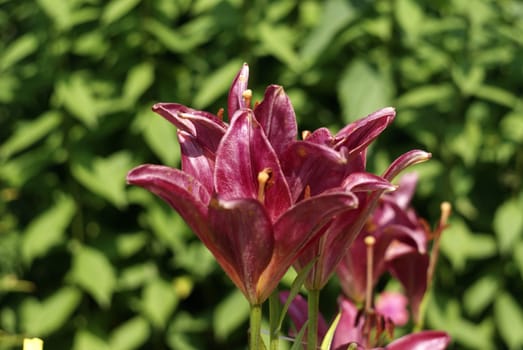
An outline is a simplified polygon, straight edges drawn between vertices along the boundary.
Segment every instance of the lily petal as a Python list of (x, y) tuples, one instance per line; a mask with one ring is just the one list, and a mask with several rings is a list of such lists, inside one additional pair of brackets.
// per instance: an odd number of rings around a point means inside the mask
[(253, 110), (257, 120), (263, 128), (269, 141), (274, 148), (277, 155), (281, 155), (291, 142), (296, 141), (297, 133), (297, 129), (296, 118), (293, 107), (288, 97), (284, 91), (283, 87), (276, 85), (271, 85), (266, 89), (263, 101)]
[(198, 179), (210, 194), (214, 189), (213, 176), (214, 172), (215, 154), (212, 154), (209, 150), (202, 147), (201, 146), (196, 138), (184, 131), (178, 130), (178, 138), (181, 149), (181, 162), (182, 170), (187, 173)]
[(322, 227), (334, 216), (347, 210), (351, 210), (357, 206), (357, 198), (351, 193), (341, 193), (323, 194), (301, 201), (280, 217), (274, 225), (275, 242), (275, 249), (273, 257), (269, 265), (265, 271), (261, 279), (267, 286), (266, 290), (273, 290), (292, 264), (303, 251), (321, 232)]
[[(216, 156), (215, 175), (214, 181), (216, 190), (224, 199), (251, 198), (263, 201), (270, 218), (273, 222), (291, 206), (290, 192), (278, 159), (263, 130), (255, 119), (252, 110), (240, 110), (235, 114), (234, 119), (223, 139)], [(260, 172), (268, 171), (270, 177), (262, 189), (257, 178)], [(259, 197), (262, 192), (264, 198)]]
[(249, 68), (245, 62), (242, 67), (234, 79), (229, 91), (228, 100), (228, 114), (230, 122), (232, 122), (233, 116), (237, 110), (250, 107), (246, 105), (243, 95), (244, 91), (248, 88)]
[(212, 153), (216, 152), (221, 139), (225, 132), (227, 125), (216, 116), (208, 112), (195, 110), (177, 103), (158, 103), (153, 106), (152, 110), (173, 124), (179, 129), (184, 131), (193, 136), (198, 140), (202, 147), (209, 149)]
[[(235, 276), (230, 276), (233, 281), (242, 291), (250, 302), (257, 304), (264, 301), (260, 297), (263, 291), (258, 291), (258, 282), (262, 273), (271, 259), (274, 247), (274, 237), (272, 225), (262, 205), (255, 199), (224, 200), (215, 197), (211, 201), (209, 208), (209, 221), (214, 233), (212, 243), (220, 253), (221, 257), (226, 260), (228, 264), (234, 268), (239, 279), (235, 281)], [(220, 256), (216, 258), (220, 263)]]
[(412, 165), (420, 163), (426, 161), (431, 158), (431, 153), (426, 152), (421, 150), (411, 150), (411, 151), (404, 153), (391, 163), (391, 164), (387, 169), (382, 176), (383, 177), (391, 182), (401, 171)]
[(337, 133), (334, 140), (335, 144), (334, 148), (339, 149), (343, 146), (347, 148), (351, 154), (358, 153), (367, 147), (373, 140), (377, 138), (388, 125), (394, 120), (395, 115), (395, 111), (393, 107), (388, 107), (379, 110), (355, 122), (349, 124)]
[(191, 176), (179, 170), (165, 166), (145, 164), (132, 169), (127, 176), (127, 182), (147, 189), (161, 198), (177, 211), (188, 224), (199, 238), (208, 246), (210, 242), (210, 238), (209, 227), (206, 220), (207, 212), (206, 204), (210, 202), (210, 195), (206, 188), (197, 180)]
[(293, 201), (297, 201), (303, 194), (304, 189), (309, 186), (311, 195), (313, 196), (331, 188), (339, 187), (341, 183), (347, 174), (353, 171), (350, 166), (347, 159), (339, 152), (327, 146), (304, 141), (296, 141), (289, 145), (286, 151), (282, 156), (282, 160), (283, 170), (286, 176), (293, 197)]
[(404, 336), (396, 340), (389, 344), (386, 348), (388, 350), (403, 350), (407, 349), (412, 350), (442, 350), (446, 349), (449, 344), (451, 340), (450, 336), (446, 333), (441, 331), (434, 331), (428, 330), (415, 333)]

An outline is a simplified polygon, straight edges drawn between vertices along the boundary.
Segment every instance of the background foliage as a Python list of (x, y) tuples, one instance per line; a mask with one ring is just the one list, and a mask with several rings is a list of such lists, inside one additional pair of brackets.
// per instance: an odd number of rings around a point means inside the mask
[[(301, 129), (313, 129), (325, 124), (334, 129), (386, 105), (397, 106), (398, 118), (372, 149), (370, 168), (379, 171), (400, 153), (414, 147), (433, 152), (433, 160), (417, 168), (422, 178), (416, 200), (419, 211), (435, 223), (440, 201), (451, 200), (455, 208), (452, 225), (442, 239), (442, 256), (427, 316), (427, 326), (447, 330), (453, 336), (455, 349), (521, 349), (523, 345), (523, 192), (522, 188), (523, 160), (523, 4), (516, 0), (441, 0), (437, 1), (291, 0), (279, 1), (157, 0), (0, 0), (0, 349), (20, 348), (20, 334), (44, 337), (48, 349), (96, 350), (245, 348), (247, 305), (178, 216), (143, 189), (125, 187), (125, 173), (134, 166), (148, 161), (176, 166), (180, 157), (173, 127), (149, 110), (154, 101), (171, 101), (214, 111), (224, 105), (230, 81), (245, 60), (251, 65), (251, 86), (259, 100), (267, 84), (283, 84), (295, 107)], [(335, 282), (321, 298), (326, 307), (334, 308), (337, 289)]]

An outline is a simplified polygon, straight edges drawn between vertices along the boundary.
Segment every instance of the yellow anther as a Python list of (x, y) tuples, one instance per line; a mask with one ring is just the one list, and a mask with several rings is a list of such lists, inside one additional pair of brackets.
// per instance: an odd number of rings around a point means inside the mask
[(220, 108), (217, 113), (217, 117), (221, 120), (223, 121), (224, 113), (224, 109), (222, 108)]
[(258, 200), (262, 203), (264, 203), (265, 197), (265, 191), (269, 181), (272, 175), (272, 169), (268, 168), (266, 168), (259, 172), (257, 177), (258, 183)]
[(252, 90), (248, 89), (247, 88), (244, 92), (243, 90), (242, 96), (244, 99), (245, 103), (248, 109), (249, 107), (250, 109), (252, 97)]
[(306, 140), (312, 133), (308, 130), (304, 130), (303, 132), (302, 130), (302, 140)]

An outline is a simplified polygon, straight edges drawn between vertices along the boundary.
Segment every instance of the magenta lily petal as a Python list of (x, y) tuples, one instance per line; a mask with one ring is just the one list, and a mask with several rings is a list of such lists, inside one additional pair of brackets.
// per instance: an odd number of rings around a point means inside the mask
[(386, 348), (388, 350), (442, 350), (446, 349), (449, 344), (451, 340), (450, 336), (446, 333), (441, 331), (421, 331), (421, 332), (410, 334), (402, 337), (396, 340), (389, 344)]
[(259, 298), (258, 283), (260, 277), (272, 258), (274, 246), (273, 229), (270, 220), (261, 204), (256, 199), (223, 200), (213, 197), (209, 207), (209, 222), (214, 233), (212, 243), (225, 259), (229, 260), (228, 264), (235, 267), (239, 280), (233, 282), (248, 296), (249, 300), (255, 300)]
[(209, 227), (206, 221), (207, 211), (207, 204), (210, 200), (210, 194), (200, 182), (191, 176), (179, 170), (164, 166), (146, 164), (135, 168), (128, 173), (126, 181), (130, 184), (137, 185), (147, 189), (163, 199), (180, 214), (201, 240), (206, 244), (210, 242)]
[(395, 325), (400, 326), (407, 324), (409, 317), (409, 313), (407, 309), (408, 300), (403, 294), (396, 292), (383, 292), (377, 298), (375, 306), (375, 310), (379, 313), (392, 320)]
[(200, 180), (202, 184), (210, 194), (214, 191), (214, 185), (213, 178), (215, 158), (215, 154), (212, 154), (208, 149), (202, 148), (197, 139), (186, 132), (178, 130), (178, 139), (180, 144), (182, 157), (181, 158), (181, 166), (184, 172), (185, 172)]
[[(237, 112), (232, 123), (224, 136), (216, 157), (216, 168), (214, 179), (216, 190), (224, 199), (241, 198), (250, 198), (262, 200), (273, 222), (291, 206), (290, 193), (278, 159), (272, 147), (251, 110), (242, 110)], [(270, 171), (270, 178), (265, 186), (261, 190), (257, 177), (262, 171)], [(260, 191), (264, 194), (264, 199), (260, 198)]]
[(383, 177), (388, 180), (391, 181), (402, 171), (408, 167), (422, 162), (426, 161), (431, 158), (431, 153), (426, 152), (421, 150), (412, 150), (406, 153), (405, 153), (399, 157), (395, 160), (391, 164), (387, 169), (382, 176)]
[(380, 135), (383, 131), (395, 118), (395, 112), (394, 108), (388, 107), (377, 111), (348, 125), (337, 133), (334, 139), (334, 148), (339, 149), (342, 147), (348, 148), (350, 154), (358, 153), (365, 149), (370, 143)]
[(177, 103), (158, 103), (153, 106), (153, 111), (157, 113), (176, 126), (180, 130), (184, 131), (198, 139), (202, 146), (215, 153), (221, 139), (225, 132), (227, 125), (214, 114), (203, 111), (195, 110)]
[(345, 176), (352, 170), (349, 166), (348, 161), (342, 154), (328, 147), (305, 141), (298, 141), (291, 144), (285, 153), (282, 157), (283, 170), (286, 175), (294, 201), (297, 201), (302, 195), (306, 187), (309, 186), (311, 195), (315, 195), (331, 188), (339, 187)]
[(406, 244), (401, 243), (393, 244), (401, 247), (396, 247), (397, 251), (391, 257), (387, 251), (387, 266), (392, 275), (400, 281), (404, 288), (410, 304), (412, 313), (416, 322), (419, 321), (419, 308), (427, 289), (427, 276), (429, 264), (429, 255), (421, 253)]
[(263, 128), (268, 139), (273, 146), (277, 155), (281, 156), (288, 146), (297, 139), (297, 129), (296, 118), (293, 107), (288, 97), (285, 93), (283, 87), (276, 85), (270, 85), (266, 90), (263, 100), (259, 105), (255, 107), (254, 112), (257, 120)]
[(339, 322), (335, 332), (331, 346), (332, 349), (347, 349), (348, 344), (352, 343), (363, 344), (363, 336), (362, 331), (363, 323), (358, 318), (358, 310), (355, 305), (346, 299), (341, 298), (338, 302), (341, 314)]
[(245, 103), (245, 99), (243, 95), (244, 91), (247, 90), (248, 85), (249, 73), (249, 69), (248, 64), (244, 63), (241, 69), (238, 73), (234, 79), (229, 91), (228, 100), (228, 115), (231, 122), (236, 111), (246, 108), (251, 108)]

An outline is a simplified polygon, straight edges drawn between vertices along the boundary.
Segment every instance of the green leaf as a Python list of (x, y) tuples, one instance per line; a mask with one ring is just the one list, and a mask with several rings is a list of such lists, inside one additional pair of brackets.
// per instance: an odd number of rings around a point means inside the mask
[(440, 241), (442, 253), (449, 258), (454, 269), (461, 272), (465, 268), (465, 264), (468, 259), (476, 258), (483, 259), (492, 256), (496, 254), (496, 244), (491, 235), (485, 234), (472, 233), (465, 222), (457, 217), (453, 217), (448, 228), (444, 231)]
[(302, 67), (298, 57), (293, 48), (293, 44), (291, 40), (292, 36), (288, 28), (283, 26), (275, 26), (265, 22), (262, 22), (259, 26), (258, 31), (263, 48), (267, 51), (286, 64), (289, 69), (296, 71), (300, 71)]
[(390, 85), (387, 79), (386, 79), (373, 69), (364, 60), (354, 60), (341, 75), (338, 87), (338, 98), (342, 108), (344, 121), (348, 123), (365, 116), (380, 108), (387, 106), (390, 102)]
[(108, 2), (104, 9), (101, 19), (102, 23), (106, 25), (111, 23), (119, 19), (124, 16), (140, 3), (140, 0), (114, 0), (109, 2)]
[(503, 88), (497, 86), (489, 85), (484, 84), (477, 89), (474, 93), (475, 96), (483, 99), (509, 108), (513, 108), (517, 105), (519, 101), (518, 97), (511, 92)]
[(129, 72), (123, 88), (123, 96), (131, 105), (135, 103), (141, 95), (145, 93), (152, 84), (154, 80), (154, 68), (152, 64), (147, 62), (145, 62), (133, 67)]
[(174, 30), (154, 19), (146, 19), (144, 23), (144, 28), (150, 33), (167, 49), (175, 53), (188, 53), (196, 47), (208, 41), (214, 24), (209, 18), (202, 17), (192, 21), (185, 25)]
[(178, 299), (175, 292), (174, 285), (158, 278), (152, 281), (145, 286), (142, 296), (142, 304), (141, 309), (145, 317), (158, 329), (163, 329), (166, 327), (167, 323), (178, 303)]
[(523, 143), (523, 113), (519, 112), (511, 112), (503, 117), (500, 124), (501, 132), (504, 137), (512, 141), (517, 142), (521, 144)]
[(37, 142), (54, 130), (60, 123), (62, 119), (62, 115), (56, 111), (47, 111), (35, 119), (28, 122), (24, 122), (17, 126), (15, 131), (8, 140), (4, 143), (0, 149), (0, 158), (8, 158), (12, 155), (23, 150)]
[(60, 196), (57, 200), (54, 206), (38, 216), (30, 222), (23, 235), (21, 247), (21, 252), (23, 260), (29, 267), (34, 259), (45, 255), (53, 247), (63, 242), (66, 228), (69, 226), (75, 212), (75, 203), (70, 197), (64, 196)]
[(75, 333), (73, 346), (73, 350), (111, 350), (105, 340), (95, 334), (85, 329), (81, 329)]
[(166, 165), (176, 166), (180, 159), (180, 147), (177, 141), (176, 127), (164, 119), (153, 113), (147, 108), (138, 112), (133, 128), (137, 129), (139, 133), (143, 135), (147, 144), (159, 159)]
[(470, 315), (477, 316), (487, 308), (494, 300), (499, 288), (497, 279), (491, 275), (485, 275), (468, 287), (464, 294), (464, 308)]
[(511, 251), (518, 238), (522, 237), (523, 231), (523, 209), (521, 204), (515, 199), (509, 199), (498, 207), (494, 215), (493, 227), (498, 241), (500, 251), (504, 254)]
[(42, 302), (38, 302), (36, 299), (30, 298), (25, 299), (21, 307), (21, 326), (25, 333), (40, 337), (44, 337), (56, 331), (64, 326), (70, 319), (71, 315), (75, 310), (81, 300), (81, 294), (76, 288), (70, 287), (63, 287), (47, 298)]
[(58, 81), (56, 88), (57, 99), (64, 105), (68, 112), (72, 114), (76, 118), (83, 123), (89, 128), (94, 128), (98, 123), (99, 114), (96, 107), (96, 102), (92, 91), (87, 82), (87, 78), (79, 74), (72, 74), (72, 76), (68, 79)]
[(115, 246), (117, 253), (120, 258), (127, 258), (139, 252), (145, 245), (148, 239), (148, 235), (142, 232), (136, 233), (127, 233), (118, 235), (115, 239)]
[(408, 39), (412, 39), (416, 40), (422, 33), (423, 24), (425, 23), (425, 17), (422, 9), (416, 1), (410, 0), (399, 0), (394, 3), (395, 5), (395, 12), (397, 20), (400, 26), (406, 34)]
[(4, 49), (0, 58), (0, 71), (4, 71), (13, 66), (28, 56), (32, 54), (37, 50), (38, 46), (38, 42), (36, 34), (32, 33), (28, 33), (19, 37), (6, 48)]
[(250, 310), (249, 305), (244, 296), (239, 290), (236, 289), (232, 292), (219, 303), (214, 310), (213, 319), (213, 329), (215, 330), (215, 334), (218, 339), (224, 340), (234, 331), (248, 319)]
[(130, 290), (138, 288), (157, 277), (158, 275), (158, 269), (153, 262), (147, 262), (142, 264), (133, 265), (126, 267), (121, 270), (117, 284), (118, 288), (117, 287), (118, 291)]
[(519, 241), (516, 245), (513, 252), (513, 258), (519, 270), (522, 280), (523, 278), (523, 241)]
[(302, 60), (310, 66), (322, 55), (335, 37), (338, 32), (356, 18), (359, 13), (355, 9), (350, 2), (342, 0), (330, 0), (325, 3), (324, 11), (319, 23), (312, 32), (309, 37), (307, 37), (303, 45), (303, 48), (300, 54)]
[(146, 320), (141, 317), (135, 317), (122, 324), (111, 333), (109, 342), (111, 350), (132, 350), (140, 348), (147, 340), (149, 338), (151, 331)]
[(65, 31), (73, 26), (73, 10), (71, 4), (75, 3), (73, 2), (58, 0), (37, 0), (38, 4), (50, 19), (54, 22), (57, 29), (61, 31)]
[(94, 193), (106, 199), (117, 207), (122, 208), (127, 204), (126, 191), (126, 174), (132, 168), (131, 157), (127, 151), (121, 151), (104, 158), (98, 157), (91, 161), (91, 164), (84, 164), (87, 163), (78, 161), (72, 164), (72, 172), (75, 178), (83, 185)]
[(335, 332), (339, 322), (341, 319), (341, 312), (339, 312), (329, 327), (329, 328), (322, 341), (320, 348), (322, 350), (327, 350), (331, 349), (331, 345), (334, 337)]
[(442, 84), (435, 84), (422, 86), (409, 91), (399, 97), (396, 104), (399, 108), (404, 108), (411, 107), (415, 108), (433, 105), (450, 98), (454, 95), (454, 89), (451, 84), (444, 83)]
[(303, 349), (303, 338), (308, 327), (308, 324), (309, 320), (306, 320), (298, 333), (295, 338), (292, 346), (290, 350), (296, 350)]
[(522, 307), (508, 292), (504, 292), (497, 297), (494, 306), (494, 315), (499, 333), (511, 350), (512, 349), (520, 349), (523, 344), (523, 333), (518, 331), (519, 330), (523, 329), (523, 318)]
[(216, 100), (219, 97), (225, 95), (230, 87), (231, 81), (242, 66), (242, 62), (236, 59), (231, 61), (224, 66), (216, 70), (207, 76), (201, 84), (201, 86), (196, 95), (193, 102), (195, 108), (202, 108), (206, 107)]
[(115, 289), (116, 283), (116, 275), (113, 267), (110, 262), (103, 253), (98, 250), (85, 246), (77, 246), (73, 252), (73, 258), (71, 271), (69, 276), (72, 282), (77, 284), (94, 298), (100, 306), (107, 308), (110, 304), (112, 295)]
[(279, 317), (278, 322), (273, 331), (274, 333), (278, 333), (281, 329), (284, 319), (291, 304), (293, 300), (298, 294), (309, 274), (311, 270), (316, 262), (316, 259), (309, 262), (304, 268), (299, 271), (291, 285), (288, 297), (281, 310), (280, 316)]

